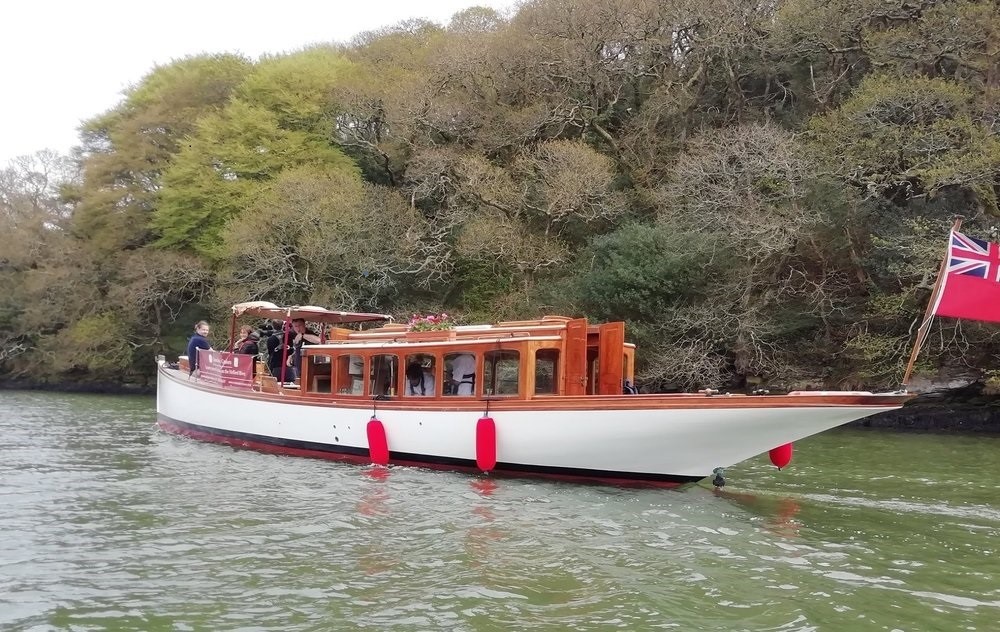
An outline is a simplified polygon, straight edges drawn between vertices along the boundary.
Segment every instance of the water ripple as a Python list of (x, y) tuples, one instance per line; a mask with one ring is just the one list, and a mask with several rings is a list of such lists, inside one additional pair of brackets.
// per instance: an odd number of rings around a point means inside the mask
[[(994, 562), (1000, 517), (995, 484), (1000, 467), (984, 468), (999, 442), (926, 442), (901, 435), (836, 434), (796, 446), (797, 464), (777, 474), (763, 462), (749, 462), (728, 472), (736, 492), (696, 487), (680, 492), (591, 487), (522, 480), (500, 480), (409, 468), (372, 468), (243, 452), (162, 434), (153, 427), (151, 399), (0, 393), (0, 502), (0, 630), (399, 630), (674, 629), (679, 630), (990, 629), (1000, 606), (1000, 571)], [(969, 485), (944, 456), (958, 447), (977, 468), (977, 483)], [(921, 471), (911, 471), (914, 453), (921, 453)]]

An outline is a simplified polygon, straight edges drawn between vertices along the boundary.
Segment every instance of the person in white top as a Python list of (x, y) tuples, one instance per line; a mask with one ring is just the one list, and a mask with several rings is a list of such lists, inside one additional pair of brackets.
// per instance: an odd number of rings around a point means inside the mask
[(417, 362), (412, 362), (407, 366), (406, 373), (406, 378), (405, 395), (410, 396), (435, 396), (435, 381), (433, 373), (424, 371), (423, 367)]
[(451, 366), (451, 379), (457, 386), (455, 393), (457, 395), (473, 395), (475, 391), (475, 377), (476, 365), (475, 356), (471, 354), (466, 353), (457, 355), (452, 361)]

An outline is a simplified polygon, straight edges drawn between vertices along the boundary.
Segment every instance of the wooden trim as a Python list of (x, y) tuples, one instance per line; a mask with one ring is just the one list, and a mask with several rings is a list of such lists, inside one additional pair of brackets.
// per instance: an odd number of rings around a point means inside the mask
[[(489, 398), (491, 410), (641, 410), (763, 408), (802, 408), (840, 406), (847, 407), (897, 407), (916, 396), (912, 394), (845, 395), (769, 395), (765, 396), (735, 395), (706, 396), (700, 393), (668, 394), (569, 396), (522, 399), (510, 397)], [(281, 394), (261, 393), (246, 390), (234, 391), (208, 385), (196, 380), (190, 380), (178, 371), (159, 367), (166, 377), (186, 387), (240, 399), (355, 409), (370, 409), (372, 400), (358, 396), (305, 397), (300, 391), (285, 391)], [(482, 411), (485, 398), (452, 397), (446, 398), (396, 398), (379, 402), (379, 408), (398, 410), (424, 410), (446, 411), (455, 410)], [(414, 408), (413, 402), (424, 404)]]
[(624, 334), (624, 323), (620, 322), (601, 324), (599, 329), (598, 356), (598, 394), (605, 395), (622, 394)]
[(588, 327), (586, 319), (573, 319), (566, 324), (563, 358), (560, 360), (563, 364), (563, 385), (559, 390), (561, 395), (569, 396), (585, 394), (587, 382), (587, 333)]

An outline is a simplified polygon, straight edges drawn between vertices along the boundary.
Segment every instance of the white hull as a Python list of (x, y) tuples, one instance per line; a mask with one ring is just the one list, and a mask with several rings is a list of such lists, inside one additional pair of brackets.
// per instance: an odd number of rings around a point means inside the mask
[[(710, 475), (716, 467), (726, 467), (774, 448), (875, 413), (898, 408), (873, 395), (871, 405), (818, 405), (815, 398), (802, 398), (802, 406), (788, 405), (788, 397), (779, 398), (781, 406), (770, 407), (760, 398), (733, 400), (731, 407), (720, 397), (706, 407), (706, 398), (690, 397), (691, 406), (656, 396), (630, 396), (627, 409), (610, 409), (603, 402), (600, 409), (568, 409), (562, 398), (545, 401), (519, 402), (530, 406), (492, 402), (489, 416), (495, 420), (497, 473), (529, 473), (575, 478), (675, 484), (695, 481)], [(190, 380), (186, 374), (160, 366), (158, 373), (157, 408), (160, 425), (168, 430), (208, 440), (265, 450), (361, 461), (368, 455), (367, 424), (374, 414), (384, 425), (391, 461), (463, 469), (476, 467), (476, 421), (484, 415), (486, 402), (475, 402), (476, 409), (440, 404), (416, 410), (398, 402), (342, 401), (227, 391)]]

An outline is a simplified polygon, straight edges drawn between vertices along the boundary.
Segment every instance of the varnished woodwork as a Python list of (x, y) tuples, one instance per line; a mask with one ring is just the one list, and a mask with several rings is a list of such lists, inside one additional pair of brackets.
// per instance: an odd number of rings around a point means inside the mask
[(624, 323), (620, 322), (601, 324), (599, 330), (599, 349), (598, 394), (605, 395), (621, 394), (623, 377)]

